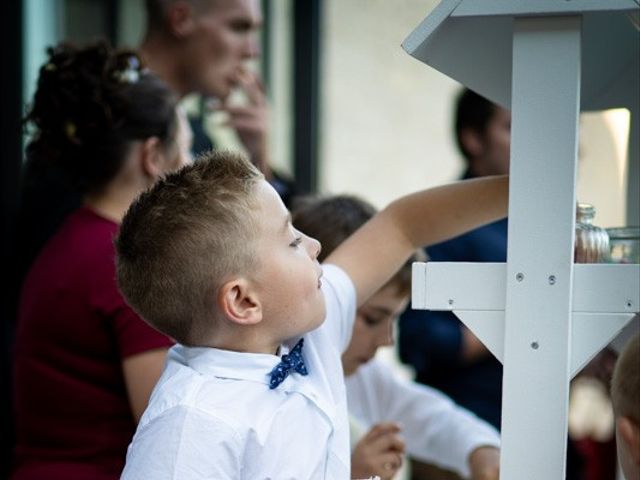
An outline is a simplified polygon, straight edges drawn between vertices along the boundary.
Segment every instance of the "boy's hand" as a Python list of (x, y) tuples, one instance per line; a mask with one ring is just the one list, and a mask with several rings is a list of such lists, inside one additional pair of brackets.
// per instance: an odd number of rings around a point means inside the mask
[(469, 462), (472, 480), (498, 480), (499, 478), (500, 450), (494, 447), (481, 447), (474, 450), (470, 455)]
[(401, 466), (405, 447), (404, 441), (399, 434), (400, 428), (397, 424), (385, 422), (377, 424), (358, 442), (352, 454), (351, 478), (366, 478), (375, 475), (379, 476), (381, 480), (390, 480), (397, 472)]
[(225, 104), (221, 108), (228, 113), (229, 117), (227, 124), (235, 130), (240, 140), (249, 154), (252, 162), (269, 180), (270, 172), (268, 161), (267, 145), (268, 122), (268, 107), (262, 83), (257, 74), (245, 68), (237, 72), (237, 84), (246, 96), (246, 104), (241, 106)]

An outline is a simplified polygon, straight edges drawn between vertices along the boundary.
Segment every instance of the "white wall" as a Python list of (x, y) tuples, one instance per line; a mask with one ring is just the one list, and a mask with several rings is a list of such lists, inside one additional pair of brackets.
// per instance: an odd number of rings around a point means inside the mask
[[(323, 192), (360, 194), (379, 207), (406, 192), (454, 180), (463, 168), (453, 140), (451, 108), (459, 86), (456, 82), (406, 54), (399, 45), (404, 39), (437, 3), (433, 0), (325, 0), (323, 54), (320, 188)], [(597, 215), (594, 223), (604, 226), (624, 225), (624, 162), (627, 120), (623, 111), (608, 114), (592, 113), (583, 115), (581, 122), (581, 156), (579, 172), (578, 200), (595, 204)]]
[(325, 4), (323, 47), (322, 114), (321, 189), (333, 193), (349, 192), (362, 195), (380, 208), (402, 193), (441, 183), (456, 177), (462, 167), (452, 143), (450, 109), (458, 84), (442, 74), (413, 59), (400, 48), (401, 42), (433, 6), (436, 2), (420, 0), (387, 1), (383, 0), (328, 0)]

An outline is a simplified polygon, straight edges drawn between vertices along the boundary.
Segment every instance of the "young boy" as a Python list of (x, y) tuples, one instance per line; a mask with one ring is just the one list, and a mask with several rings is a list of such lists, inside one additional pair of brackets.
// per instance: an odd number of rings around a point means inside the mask
[(636, 333), (625, 346), (615, 365), (611, 388), (611, 394), (615, 418), (616, 432), (616, 440), (619, 461), (626, 479), (631, 480), (636, 480), (640, 478), (640, 333)]
[(420, 192), (393, 202), (333, 252), (322, 268), (317, 260), (321, 244), (292, 228), (290, 215), (274, 189), (248, 160), (236, 154), (214, 153), (162, 181), (138, 198), (124, 218), (116, 244), (119, 287), (132, 306), (153, 326), (179, 342), (169, 353), (166, 367), (130, 445), (123, 479), (206, 478), (258, 479), (263, 478), (349, 478), (350, 460), (347, 408), (340, 356), (350, 339), (356, 307), (380, 288), (419, 246), (438, 242), (506, 214), (508, 180), (502, 177), (468, 181)]
[[(352, 440), (351, 474), (354, 478), (377, 474), (384, 480), (393, 479), (401, 465), (404, 451), (414, 459), (457, 472), (464, 478), (489, 480), (498, 478), (499, 466), (499, 435), (493, 427), (470, 412), (458, 406), (446, 396), (432, 388), (400, 378), (385, 364), (374, 359), (378, 347), (394, 345), (393, 332), (395, 321), (407, 305), (411, 287), (411, 261), (416, 258), (410, 258), (390, 280), (357, 309), (352, 338), (342, 357), (347, 393), (348, 409), (352, 425), (359, 425), (361, 431), (368, 430), (362, 438)], [(324, 247), (319, 257), (320, 262), (375, 214), (375, 207), (356, 197), (343, 195), (304, 200), (292, 211), (292, 221), (295, 228), (319, 240)], [(421, 478), (412, 471), (412, 478)]]

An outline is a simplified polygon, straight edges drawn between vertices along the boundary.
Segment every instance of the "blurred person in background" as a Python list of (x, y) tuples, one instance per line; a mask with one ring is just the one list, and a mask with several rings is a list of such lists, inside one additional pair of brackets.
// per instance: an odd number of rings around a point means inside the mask
[[(228, 126), (234, 129), (252, 161), (261, 171), (288, 205), (295, 191), (293, 182), (277, 172), (270, 165), (268, 149), (268, 107), (262, 81), (249, 64), (260, 56), (260, 49), (257, 35), (262, 25), (262, 15), (259, 0), (146, 0), (147, 18), (147, 31), (140, 49), (141, 54), (152, 70), (167, 82), (181, 98), (192, 93), (200, 94), (205, 102), (209, 99), (216, 99), (217, 109), (226, 112)], [(194, 148), (195, 155), (214, 146), (203, 126), (201, 115), (189, 119), (195, 137)], [(246, 101), (240, 104), (231, 100), (231, 95), (240, 90)]]
[[(415, 310), (409, 308), (400, 317), (399, 347), (401, 359), (415, 369), (417, 381), (437, 388), (499, 429), (500, 425), (502, 384), (502, 365), (452, 312)], [(465, 170), (461, 178), (469, 178), (509, 173), (511, 113), (470, 90), (465, 89), (458, 95), (455, 108), (455, 136), (458, 147), (465, 160)], [(507, 240), (507, 219), (503, 219), (446, 242), (427, 248), (427, 255), (431, 261), (506, 262)]]
[[(164, 363), (166, 351), (174, 341), (153, 329), (128, 307), (116, 286), (113, 238), (130, 201), (164, 174), (189, 162), (190, 131), (177, 112), (177, 98), (164, 82), (144, 68), (139, 57), (132, 51), (115, 51), (103, 42), (80, 48), (62, 44), (48, 50), (48, 61), (40, 70), (37, 87), (26, 121), (33, 128), (27, 150), (25, 189), (62, 213), (76, 205), (66, 200), (68, 191), (81, 196), (82, 205), (52, 222), (49, 236), (37, 238), (45, 244), (29, 251), (36, 259), (25, 259), (24, 266), (29, 266), (19, 300), (14, 363), (14, 399), (16, 442), (12, 479), (119, 479), (128, 445)], [(60, 196), (43, 197), (36, 187), (53, 172), (64, 180), (57, 183)], [(22, 217), (22, 226), (38, 226), (37, 209)]]

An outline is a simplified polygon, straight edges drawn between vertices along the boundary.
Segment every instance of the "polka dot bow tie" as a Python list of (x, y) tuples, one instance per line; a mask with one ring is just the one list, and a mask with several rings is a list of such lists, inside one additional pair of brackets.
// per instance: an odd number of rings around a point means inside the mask
[(302, 354), (303, 343), (304, 339), (302, 337), (288, 354), (283, 355), (281, 361), (273, 369), (270, 373), (270, 381), (269, 385), (270, 389), (274, 389), (285, 380), (292, 370), (302, 375), (308, 375)]

